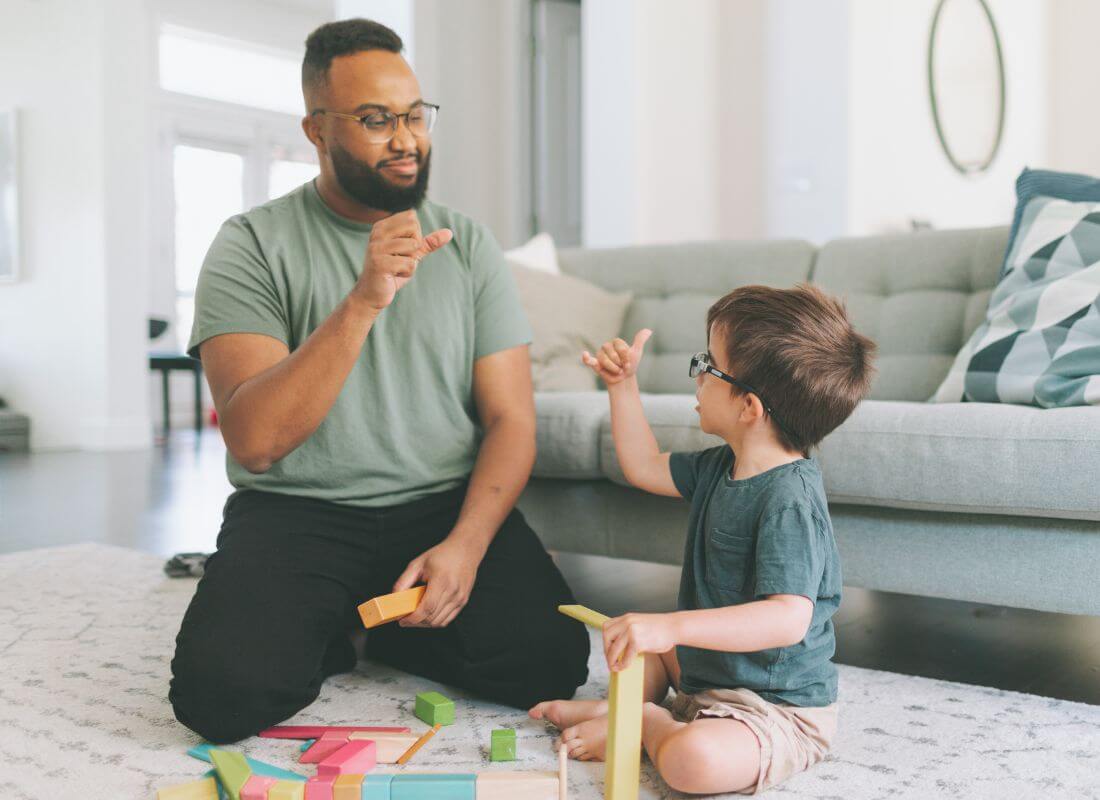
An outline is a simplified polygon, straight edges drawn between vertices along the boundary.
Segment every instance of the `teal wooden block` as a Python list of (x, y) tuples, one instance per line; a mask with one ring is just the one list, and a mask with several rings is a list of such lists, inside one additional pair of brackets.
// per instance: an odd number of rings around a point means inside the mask
[(391, 785), (391, 800), (476, 800), (477, 775), (473, 774), (396, 774)]
[(454, 702), (436, 691), (417, 694), (415, 705), (415, 715), (429, 725), (448, 725), (453, 723), (455, 719), (455, 713)]
[(361, 800), (392, 800), (391, 793), (391, 785), (395, 775), (393, 774), (366, 774), (361, 789)]
[[(306, 782), (306, 777), (298, 773), (283, 769), (259, 760), (245, 757), (247, 763), (252, 772), (257, 775), (295, 781)], [(218, 747), (209, 743), (202, 743), (188, 750), (187, 754), (199, 760), (212, 763), (209, 751)]]
[(514, 729), (498, 729), (491, 732), (490, 755), (491, 761), (511, 761), (516, 759), (516, 734)]

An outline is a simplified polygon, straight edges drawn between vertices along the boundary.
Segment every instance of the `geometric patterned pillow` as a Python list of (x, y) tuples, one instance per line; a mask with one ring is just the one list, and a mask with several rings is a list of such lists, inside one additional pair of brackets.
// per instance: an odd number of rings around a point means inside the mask
[(933, 397), (932, 402), (996, 402), (1053, 407), (1100, 404), (1100, 202), (1073, 202), (1047, 197), (1036, 197), (1026, 204), (1018, 232), (1007, 259), (1007, 270), (992, 293), (986, 318), (959, 353), (949, 373)]

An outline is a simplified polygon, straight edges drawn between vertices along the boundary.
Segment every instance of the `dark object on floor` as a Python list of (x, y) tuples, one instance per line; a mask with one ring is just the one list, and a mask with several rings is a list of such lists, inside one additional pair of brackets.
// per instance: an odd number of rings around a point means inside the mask
[(202, 366), (200, 361), (184, 354), (159, 352), (149, 354), (149, 362), (151, 370), (160, 370), (162, 379), (162, 400), (163, 428), (166, 435), (170, 428), (169, 405), (169, 375), (171, 371), (178, 370), (191, 371), (194, 376), (194, 424), (196, 432), (201, 432), (203, 426), (202, 389)]
[(24, 453), (29, 452), (30, 421), (27, 416), (6, 408), (6, 403), (0, 398), (0, 453), (15, 452)]
[(205, 571), (205, 565), (209, 554), (198, 552), (177, 553), (164, 564), (164, 571), (170, 577), (202, 577)]

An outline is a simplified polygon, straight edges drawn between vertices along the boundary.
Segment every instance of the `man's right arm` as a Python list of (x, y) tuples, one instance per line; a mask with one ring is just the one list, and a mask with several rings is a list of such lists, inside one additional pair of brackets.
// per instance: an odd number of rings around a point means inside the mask
[(451, 231), (444, 229), (423, 237), (414, 210), (381, 220), (372, 231), (362, 273), (352, 291), (292, 354), (286, 344), (270, 336), (248, 333), (228, 333), (211, 337), (201, 343), (200, 356), (207, 375), (224, 440), (232, 457), (248, 471), (261, 474), (300, 445), (314, 432), (331, 409), (362, 350), (364, 342), (380, 312), (391, 303), (398, 290), (411, 279), (420, 260), (451, 240)]
[(362, 349), (365, 339), (380, 311), (349, 295), (293, 354), (280, 340), (259, 334), (228, 334), (212, 337), (201, 345), (200, 353), (227, 448), (235, 460), (250, 472), (261, 473), (303, 443), (316, 429), (332, 407)]

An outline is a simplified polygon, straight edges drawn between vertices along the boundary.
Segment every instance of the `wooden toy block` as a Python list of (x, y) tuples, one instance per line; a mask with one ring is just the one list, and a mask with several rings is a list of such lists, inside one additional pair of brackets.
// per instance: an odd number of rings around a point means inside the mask
[(558, 774), (559, 778), (559, 800), (567, 800), (568, 788), (567, 770), (568, 754), (566, 746), (563, 744), (559, 746), (559, 770)]
[(271, 786), (268, 792), (267, 800), (304, 800), (304, 794), (306, 783), (302, 782), (280, 780)]
[(498, 729), (491, 731), (490, 756), (490, 761), (511, 761), (516, 759), (516, 732), (512, 729)]
[(436, 724), (422, 735), (406, 752), (399, 757), (396, 763), (400, 765), (406, 764), (419, 749), (439, 731), (440, 725)]
[(609, 684), (609, 703), (605, 782), (605, 800), (637, 800), (639, 788), (644, 676), (645, 659), (639, 654), (626, 669), (611, 673)]
[(334, 784), (338, 776), (332, 775), (315, 775), (310, 777), (305, 786), (304, 800), (333, 800)]
[(454, 702), (436, 691), (419, 693), (416, 697), (414, 714), (428, 725), (446, 725), (453, 724), (455, 717), (455, 711)]
[(232, 800), (240, 800), (240, 791), (247, 782), (252, 773), (244, 756), (240, 752), (211, 749), (209, 753), (217, 773), (220, 784)]
[(420, 737), (415, 734), (386, 734), (352, 733), (349, 737), (349, 741), (364, 740), (368, 739), (375, 742), (376, 748), (376, 763), (383, 764), (395, 764), (401, 756), (413, 746)]
[(478, 774), (476, 784), (476, 800), (559, 800), (559, 777), (557, 773), (551, 772), (521, 771), (489, 771)]
[(395, 774), (369, 774), (364, 776), (361, 792), (361, 800), (391, 800), (391, 784)]
[(347, 733), (364, 731), (373, 732), (402, 733), (410, 732), (410, 728), (406, 726), (299, 726), (277, 725), (260, 732), (258, 736), (266, 738), (301, 739), (317, 739), (326, 733), (335, 732), (343, 732)]
[[(299, 763), (318, 763), (347, 744), (354, 732), (333, 732), (323, 734), (315, 743), (305, 750), (299, 758)], [(374, 737), (383, 734), (375, 734), (365, 733), (366, 736)]]
[(157, 800), (218, 800), (219, 795), (217, 783), (214, 778), (211, 777), (159, 789), (156, 796)]
[(589, 626), (601, 629), (610, 618), (607, 616), (581, 605), (558, 605), (558, 611)]
[(358, 740), (347, 742), (343, 747), (327, 757), (318, 764), (318, 775), (364, 774), (372, 770), (376, 763), (376, 743), (372, 740)]
[(240, 794), (241, 800), (267, 800), (268, 791), (272, 785), (279, 779), (253, 774), (242, 788)]
[(391, 786), (391, 800), (476, 800), (477, 776), (473, 774), (415, 774), (401, 773), (394, 776)]
[[(299, 781), (305, 782), (306, 778), (300, 774), (274, 766), (268, 763), (245, 757), (246, 762), (253, 774), (280, 779)], [(219, 749), (214, 745), (204, 743), (192, 748), (187, 751), (188, 755), (209, 763), (213, 761), (209, 754), (212, 749)]]
[(365, 628), (371, 628), (379, 625), (397, 620), (415, 611), (423, 596), (427, 586), (420, 586), (410, 589), (373, 598), (359, 605), (358, 610), (362, 621)]
[(342, 774), (336, 780), (333, 791), (333, 800), (361, 800), (362, 786), (364, 774)]

